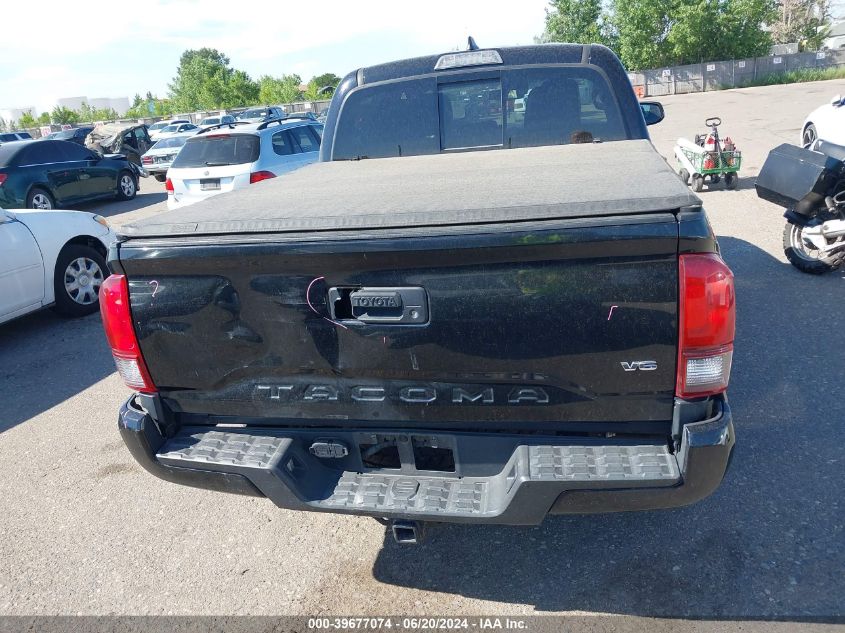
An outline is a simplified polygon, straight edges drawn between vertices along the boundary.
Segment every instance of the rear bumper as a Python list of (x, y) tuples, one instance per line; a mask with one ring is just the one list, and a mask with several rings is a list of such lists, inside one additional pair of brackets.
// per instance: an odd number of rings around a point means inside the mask
[(162, 164), (157, 164), (147, 164), (143, 165), (143, 168), (149, 175), (153, 175), (167, 172), (171, 165), (170, 163)]
[[(681, 447), (672, 454), (665, 445), (580, 438), (513, 436), (499, 434), (379, 431), (379, 442), (392, 436), (403, 459), (400, 469), (371, 469), (362, 465), (359, 446), (373, 436), (371, 431), (201, 427), (181, 428), (173, 437), (165, 438), (152, 416), (145, 412), (132, 397), (120, 410), (119, 430), (133, 457), (147, 470), (165, 481), (225, 492), (267, 497), (282, 508), (430, 521), (524, 525), (538, 525), (547, 514), (590, 513), (659, 509), (690, 505), (716, 490), (726, 472), (735, 440), (730, 409), (725, 401), (718, 402), (713, 418), (683, 426)], [(416, 470), (414, 464), (413, 442), (449, 448), (455, 454), (453, 472)], [(318, 457), (308, 451), (317, 440), (346, 447), (348, 454), (342, 457)]]

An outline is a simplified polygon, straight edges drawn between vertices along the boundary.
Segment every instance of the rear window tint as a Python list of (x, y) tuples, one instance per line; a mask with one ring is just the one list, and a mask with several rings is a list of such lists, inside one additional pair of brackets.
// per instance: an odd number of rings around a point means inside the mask
[(38, 142), (28, 143), (15, 161), (19, 165), (30, 165), (56, 163), (65, 161), (66, 159), (61, 147), (66, 141), (43, 140)]
[(319, 151), (319, 140), (315, 133), (312, 133), (309, 129), (310, 126), (302, 126), (298, 127), (292, 128), (289, 130), (297, 142), (302, 152), (314, 152)]
[(343, 104), (333, 146), (333, 159), (377, 158), (438, 153), (440, 149), (437, 113), (437, 85), (432, 77), (365, 87), (351, 92)]
[(77, 161), (90, 160), (96, 158), (91, 151), (75, 143), (67, 142), (62, 142), (58, 148), (59, 149), (64, 160), (73, 161)]
[(508, 148), (630, 139), (621, 116), (615, 96), (603, 75), (589, 66), (549, 67), (535, 66), (528, 68), (507, 68), (497, 71), (485, 70), (479, 79), (460, 80), (466, 74), (442, 75), (365, 86), (352, 91), (341, 106), (332, 151), (332, 159), (337, 160), (429, 154), (447, 151), (504, 147)]
[(518, 147), (621, 140), (628, 138), (615, 97), (603, 76), (591, 68), (584, 67), (513, 70), (504, 74), (505, 143), (510, 147)]
[(278, 155), (289, 155), (295, 152), (294, 146), (288, 131), (285, 130), (272, 134), (271, 142), (274, 152)]
[(180, 137), (169, 137), (156, 142), (150, 149), (157, 149), (176, 148), (181, 147), (187, 142), (187, 137)]
[(496, 79), (468, 82), (453, 83), (441, 85), (439, 91), (441, 149), (501, 146), (503, 130), (501, 82)]
[[(0, 167), (8, 166), (22, 148), (23, 144), (19, 142), (12, 143), (6, 143), (0, 146)], [(2, 141), (2, 137), (0, 137), (0, 141)]]
[(254, 135), (209, 135), (211, 136), (194, 137), (187, 141), (172, 165), (173, 168), (214, 166), (251, 163), (258, 159), (259, 153), (259, 137)]

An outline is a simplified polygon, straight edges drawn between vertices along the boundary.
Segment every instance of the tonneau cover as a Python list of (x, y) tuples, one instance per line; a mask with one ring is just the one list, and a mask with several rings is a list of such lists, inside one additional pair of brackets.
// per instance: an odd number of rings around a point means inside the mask
[(646, 139), (615, 142), (471, 152), (353, 161), (316, 163), (289, 174), (203, 201), (185, 208), (160, 214), (122, 227), (120, 233), (129, 238), (273, 232), (349, 231), (381, 229), (434, 227), (650, 213), (701, 204)]

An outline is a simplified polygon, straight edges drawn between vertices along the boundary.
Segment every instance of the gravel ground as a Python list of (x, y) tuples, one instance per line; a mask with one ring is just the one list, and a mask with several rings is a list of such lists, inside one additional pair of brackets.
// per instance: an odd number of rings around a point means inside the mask
[[(385, 537), (384, 528), (371, 519), (284, 511), (265, 500), (224, 495), (176, 486), (153, 478), (134, 463), (116, 432), (117, 409), (128, 392), (116, 376), (97, 316), (67, 322), (45, 311), (0, 327), (0, 614), (546, 614), (617, 614), (616, 631), (643, 628), (646, 615), (653, 630), (669, 630), (670, 619), (694, 619), (707, 630), (782, 631), (829, 626), (809, 623), (845, 617), (842, 490), (845, 407), (839, 390), (845, 370), (845, 273), (804, 276), (786, 263), (781, 246), (781, 210), (756, 198), (752, 183), (769, 149), (782, 142), (795, 142), (805, 114), (845, 89), (845, 80), (666, 97), (667, 120), (652, 129), (655, 146), (668, 157), (677, 136), (692, 137), (712, 114), (723, 118), (722, 134), (731, 136), (745, 155), (739, 191), (705, 191), (702, 195), (725, 258), (736, 274), (739, 312), (731, 398), (739, 438), (732, 469), (715, 495), (689, 508), (662, 512), (593, 516), (552, 517), (536, 528), (446, 526), (432, 530), (425, 547), (399, 547)], [(134, 202), (87, 206), (118, 224), (163, 210), (163, 185), (149, 178)], [(578, 620), (566, 630), (594, 630), (590, 619)]]

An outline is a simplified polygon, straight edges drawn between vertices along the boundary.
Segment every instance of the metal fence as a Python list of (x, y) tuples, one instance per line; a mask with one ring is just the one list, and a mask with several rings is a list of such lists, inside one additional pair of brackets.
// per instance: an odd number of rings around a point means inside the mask
[(801, 69), (821, 69), (845, 65), (845, 50), (835, 50), (770, 56), (737, 60), (711, 62), (627, 73), (639, 97), (651, 97), (741, 87), (765, 76)]

